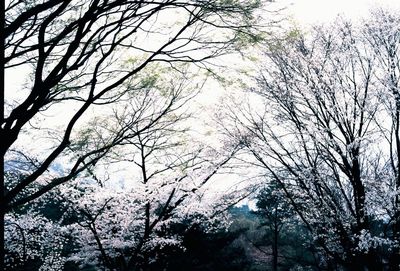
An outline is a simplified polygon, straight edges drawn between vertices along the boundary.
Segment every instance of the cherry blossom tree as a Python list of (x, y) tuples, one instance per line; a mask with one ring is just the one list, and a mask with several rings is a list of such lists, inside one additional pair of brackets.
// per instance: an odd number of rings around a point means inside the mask
[[(223, 228), (227, 222), (222, 212), (218, 212), (223, 204), (220, 199), (210, 198), (206, 201), (202, 199), (203, 190), (202, 185), (214, 174), (215, 164), (209, 168), (204, 167), (190, 170), (188, 169), (178, 175), (168, 174), (170, 175), (143, 181), (133, 188), (123, 191), (116, 191), (112, 189), (96, 187), (92, 193), (88, 193), (89, 187), (82, 188), (86, 192), (71, 199), (72, 191), (80, 191), (75, 188), (65, 191), (64, 197), (62, 201), (68, 203), (70, 215), (78, 216), (78, 222), (74, 226), (74, 235), (80, 247), (79, 251), (73, 255), (71, 259), (83, 265), (104, 266), (111, 270), (147, 270), (152, 263), (157, 261), (163, 248), (168, 247), (174, 247), (178, 249), (184, 249), (181, 244), (181, 236), (174, 234), (170, 227), (185, 222), (191, 225), (200, 225), (210, 230)], [(201, 170), (201, 174), (195, 172)]]
[(48, 219), (39, 213), (34, 211), (22, 214), (7, 214), (5, 218), (5, 246), (7, 256), (4, 263), (4, 270), (26, 270), (30, 269), (43, 270), (61, 270), (66, 262), (67, 258), (62, 255), (64, 246), (68, 237), (68, 229)]
[[(398, 26), (400, 22), (396, 14), (380, 9), (374, 12), (374, 16), (375, 20), (365, 21), (364, 24), (363, 36), (364, 40), (371, 48), (371, 52), (374, 56), (382, 69), (376, 75), (382, 87), (379, 94), (381, 103), (385, 106), (385, 119), (390, 120), (388, 124), (383, 125), (379, 123), (384, 139), (388, 144), (390, 160), (387, 171), (391, 174), (393, 190), (389, 191), (391, 200), (394, 196), (395, 201), (383, 203), (385, 207), (393, 205), (394, 212), (390, 219), (393, 227), (393, 236), (399, 245), (400, 243), (400, 177), (399, 173), (400, 167), (400, 98), (399, 93), (400, 85), (399, 81), (400, 67), (400, 30)], [(395, 271), (400, 265), (400, 246), (397, 246), (392, 254), (390, 268)]]
[[(131, 146), (138, 149), (138, 160), (133, 159), (131, 163), (137, 166), (142, 175), (131, 188), (105, 184), (101, 186), (91, 177), (82, 178), (75, 184), (69, 183), (58, 187), (37, 200), (33, 201), (24, 213), (10, 215), (6, 216), (6, 248), (12, 256), (7, 257), (16, 259), (11, 268), (33, 262), (25, 258), (28, 254), (41, 264), (41, 269), (52, 268), (56, 270), (66, 262), (76, 262), (82, 267), (106, 268), (110, 270), (145, 270), (162, 256), (161, 252), (164, 247), (173, 247), (177, 249), (184, 249), (181, 244), (181, 236), (174, 233), (171, 227), (184, 222), (190, 226), (199, 225), (210, 230), (225, 228), (228, 224), (225, 211), (233, 201), (224, 201), (219, 197), (212, 197), (204, 186), (218, 170), (228, 162), (237, 150), (233, 148), (228, 152), (224, 153), (207, 150), (206, 157), (214, 159), (207, 161), (200, 157), (203, 151), (199, 151), (186, 157), (178, 154), (176, 147), (173, 161), (163, 153), (160, 157), (158, 152), (164, 152), (163, 148), (164, 144), (150, 144), (147, 137), (138, 137), (137, 146)], [(41, 207), (46, 206), (46, 202), (57, 202), (60, 218), (56, 221), (50, 221), (37, 212)], [(73, 252), (61, 255), (62, 250), (70, 238), (73, 243)], [(51, 237), (47, 235), (50, 229), (55, 233)], [(50, 257), (49, 251), (60, 254)], [(57, 264), (47, 262), (53, 258)], [(31, 236), (31, 231), (41, 238)], [(171, 162), (166, 165), (162, 160)], [(20, 228), (21, 233), (13, 228)], [(163, 137), (156, 136), (158, 141)], [(155, 163), (151, 158), (157, 158)], [(30, 247), (28, 253), (26, 247)]]
[[(179, 81), (168, 79), (175, 71), (161, 72), (161, 66), (156, 73), (151, 69), (145, 87), (129, 97), (129, 101), (117, 102), (112, 110), (92, 119), (89, 125), (78, 130), (79, 140), (69, 146), (74, 155), (84, 154), (92, 149), (98, 149), (102, 146), (112, 144), (113, 148), (106, 152), (101, 161), (89, 170), (80, 172), (73, 180), (56, 186), (44, 193), (42, 189), (32, 186), (20, 195), (22, 200), (29, 198), (25, 205), (14, 209), (6, 219), (6, 230), (11, 233), (16, 226), (21, 231), (6, 235), (7, 259), (14, 259), (15, 264), (9, 268), (28, 266), (34, 260), (43, 268), (57, 268), (67, 262), (75, 262), (82, 266), (89, 266), (114, 270), (144, 270), (161, 256), (158, 251), (166, 247), (181, 249), (180, 236), (173, 233), (171, 226), (184, 222), (194, 225), (199, 224), (211, 230), (223, 227), (226, 222), (224, 211), (237, 200), (211, 196), (205, 186), (216, 173), (228, 163), (241, 146), (225, 144), (219, 152), (191, 138), (189, 126), (192, 121), (188, 103), (196, 94), (197, 85), (193, 86), (189, 84), (189, 73)], [(52, 225), (56, 236), (60, 236), (61, 242), (57, 248), (53, 248), (51, 239), (38, 239), (35, 244), (45, 247), (41, 250), (32, 246), (34, 259), (28, 259), (24, 256), (25, 238), (30, 228), (23, 228), (27, 218), (32, 220), (38, 236), (46, 235), (47, 224)], [(11, 186), (35, 165), (33, 161), (28, 160), (19, 152), (15, 152), (15, 161), (8, 161), (8, 176), (7, 184)], [(49, 221), (43, 208), (55, 202), (60, 214), (57, 218)], [(49, 168), (48, 177), (70, 171), (70, 163)], [(58, 265), (53, 266), (47, 263), (49, 257), (47, 249), (54, 251), (63, 251), (59, 258)], [(65, 251), (69, 244), (64, 240), (70, 240), (73, 251)], [(115, 133), (121, 133), (118, 144), (113, 144), (116, 138)], [(30, 197), (25, 195), (35, 195), (41, 192), (41, 197)]]
[[(227, 130), (248, 147), (249, 152), (256, 159), (252, 163), (263, 170), (268, 179), (277, 182), (304, 224), (313, 235), (314, 241), (320, 249), (322, 265), (332, 269), (343, 267), (353, 270), (381, 270), (390, 253), (397, 258), (398, 241), (396, 235), (396, 223), (398, 216), (396, 204), (398, 192), (396, 181), (398, 166), (396, 139), (399, 135), (396, 129), (396, 95), (398, 87), (399, 20), (397, 15), (386, 12), (374, 16), (370, 19), (357, 24), (339, 18), (331, 28), (317, 26), (307, 36), (296, 29), (267, 45), (265, 65), (258, 79), (259, 86), (253, 89), (251, 95), (255, 95), (257, 101), (230, 111), (232, 124), (227, 124)], [(373, 225), (383, 224), (384, 230), (376, 230)], [(391, 262), (391, 268), (397, 269), (396, 262)]]

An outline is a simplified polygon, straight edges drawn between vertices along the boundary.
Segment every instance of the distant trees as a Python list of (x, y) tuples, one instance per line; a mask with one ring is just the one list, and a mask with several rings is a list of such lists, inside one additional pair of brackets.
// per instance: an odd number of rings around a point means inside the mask
[(249, 152), (255, 159), (254, 164), (263, 169), (266, 177), (278, 184), (296, 213), (313, 236), (314, 243), (319, 247), (321, 266), (332, 269), (345, 268), (349, 270), (383, 270), (385, 262), (390, 259), (389, 267), (393, 270), (398, 269), (398, 253), (399, 241), (397, 235), (398, 207), (398, 196), (399, 148), (396, 142), (399, 137), (397, 110), (399, 83), (400, 22), (397, 15), (379, 10), (372, 18), (357, 25), (339, 19), (333, 28), (315, 27), (310, 34), (304, 35), (296, 30), (267, 45), (265, 65), (258, 80), (259, 86), (252, 91), (257, 99), (262, 99), (262, 103), (253, 102), (255, 110), (251, 112), (251, 106), (242, 107), (241, 112), (230, 110), (234, 121), (231, 132), (247, 145)]
[[(182, 244), (186, 250), (179, 250), (170, 254), (167, 260), (168, 264), (166, 270), (175, 271), (183, 271), (187, 270), (202, 271), (211, 271), (215, 270), (228, 271), (235, 271), (250, 270), (254, 263), (247, 256), (245, 252), (246, 247), (237, 245), (236, 242), (240, 232), (229, 230), (219, 230), (209, 231), (200, 224), (193, 225), (181, 224), (180, 227), (185, 229), (182, 240)], [(236, 222), (234, 218), (230, 221)]]
[(279, 187), (276, 183), (270, 183), (261, 190), (257, 197), (257, 201), (256, 205), (258, 209), (256, 213), (259, 215), (263, 225), (269, 228), (269, 236), (271, 236), (272, 258), (272, 270), (277, 271), (278, 269), (279, 243), (281, 238), (281, 234), (283, 227), (290, 227), (290, 222), (292, 224), (295, 219), (295, 215), (289, 203)]

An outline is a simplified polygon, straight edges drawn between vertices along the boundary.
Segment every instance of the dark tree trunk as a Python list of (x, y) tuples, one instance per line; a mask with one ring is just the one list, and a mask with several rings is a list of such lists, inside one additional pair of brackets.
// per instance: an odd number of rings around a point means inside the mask
[(272, 266), (273, 271), (277, 271), (278, 269), (278, 246), (279, 228), (278, 230), (279, 224), (278, 226), (277, 208), (275, 208), (275, 212), (274, 227), (274, 238), (272, 248), (273, 259)]

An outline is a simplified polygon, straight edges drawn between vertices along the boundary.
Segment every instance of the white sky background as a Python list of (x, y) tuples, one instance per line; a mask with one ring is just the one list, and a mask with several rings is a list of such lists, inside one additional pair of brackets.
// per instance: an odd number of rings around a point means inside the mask
[(276, 0), (275, 4), (281, 4), (288, 7), (287, 12), (292, 15), (295, 21), (302, 25), (332, 21), (337, 15), (342, 14), (349, 18), (356, 19), (363, 16), (366, 16), (371, 8), (377, 7), (387, 7), (391, 9), (400, 9), (400, 0)]

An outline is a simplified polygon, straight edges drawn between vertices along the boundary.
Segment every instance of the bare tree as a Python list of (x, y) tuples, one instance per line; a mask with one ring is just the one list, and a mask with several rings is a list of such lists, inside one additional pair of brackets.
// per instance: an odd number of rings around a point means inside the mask
[[(141, 104), (136, 104), (129, 118), (122, 119), (112, 127), (108, 126), (106, 120), (98, 117), (91, 122), (87, 121), (88, 115), (98, 114), (132, 105), (124, 103), (139, 95), (146, 96), (146, 92), (152, 88), (158, 69), (168, 67), (185, 76), (180, 63), (191, 63), (200, 68), (209, 69), (211, 59), (237, 49), (239, 45), (248, 44), (258, 40), (255, 30), (253, 11), (258, 7), (259, 2), (250, 0), (226, 1), (178, 1), (174, 0), (148, 1), (105, 0), (65, 1), (58, 0), (38, 1), (12, 1), (6, 2), (3, 34), (5, 72), (20, 73), (28, 78), (17, 94), (6, 91), (4, 115), (1, 121), (1, 157), (7, 161), (7, 166), (14, 167), (15, 163), (30, 164), (17, 174), (18, 178), (6, 179), (0, 204), (2, 215), (35, 200), (51, 190), (83, 174), (93, 174), (94, 166), (113, 153), (114, 147), (123, 145), (160, 122), (162, 117), (173, 110), (174, 98), (161, 110), (148, 115), (143, 115), (147, 106), (155, 100), (143, 99)], [(34, 143), (41, 144), (44, 137), (48, 140), (45, 145), (36, 147), (37, 152), (32, 153), (28, 150)], [(58, 115), (56, 128), (49, 116), (62, 109), (62, 116)], [(68, 165), (62, 170), (56, 170), (59, 164)]]
[[(8, 188), (1, 203), (7, 210), (40, 196), (43, 193), (35, 193), (21, 201), (16, 199), (25, 188), (37, 182), (56, 159), (64, 155), (73, 143), (73, 135), (78, 121), (92, 108), (117, 102), (129, 98), (130, 94), (144, 88), (142, 72), (154, 62), (163, 62), (178, 70), (176, 63), (189, 62), (207, 68), (208, 60), (235, 48), (236, 41), (255, 40), (256, 36), (251, 33), (253, 19), (252, 12), (257, 6), (257, 1), (120, 1), (66, 1), (52, 0), (47, 2), (35, 1), (10, 1), (5, 8), (6, 19), (4, 32), (5, 42), (5, 68), (10, 70), (26, 65), (30, 70), (30, 80), (24, 88), (25, 96), (7, 109), (1, 125), (1, 153), (3, 158), (16, 142), (23, 132), (32, 130), (29, 124), (45, 112), (75, 102), (71, 115), (62, 128), (58, 143), (48, 150), (47, 154), (38, 160), (34, 170), (30, 172), (13, 187)], [(77, 174), (91, 167), (115, 145), (128, 135), (123, 127), (115, 136), (114, 142), (100, 148), (89, 149), (86, 153), (79, 155), (70, 171), (54, 179), (41, 188), (42, 192), (74, 178)], [(177, 18), (171, 22), (171, 16)]]

